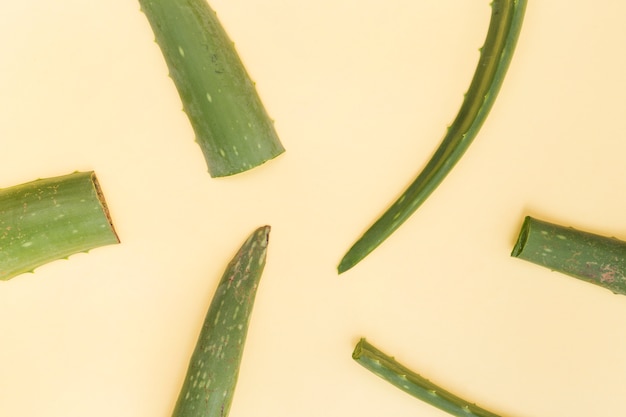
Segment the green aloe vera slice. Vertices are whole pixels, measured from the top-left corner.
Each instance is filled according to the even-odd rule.
[[[97,181],[95,173],[91,172],[75,172],[67,175],[50,178],[40,179],[0,190],[0,280],[7,280],[26,272],[31,272],[37,267],[49,262],[105,245],[119,243],[118,237],[114,229],[105,200]]]
[[[245,242],[228,265],[218,285],[205,318],[196,347],[191,357],[184,382],[172,416],[177,417],[226,417],[230,409],[237,380],[248,328],[258,286],[265,265],[270,226],[263,226],[254,231]]]
[[[482,48],[478,65],[461,107],[456,117],[433,156],[417,177],[392,205],[387,210],[353,245],[343,257],[338,267],[338,272],[343,273],[354,266],[381,244],[413,214],[438,186],[461,158],[478,133],[489,113],[500,89],[515,49],[521,28],[526,7],[527,0],[494,0],[491,4],[491,19],[485,42]]]
[[[384,353],[362,338],[354,349],[352,357],[358,363],[383,379],[409,394],[431,405],[458,417],[499,417],[499,416],[455,395],[433,383],[399,363],[396,359]]]
[[[148,19],[167,64],[171,76],[179,93],[183,106],[195,133],[196,139],[205,157],[211,177],[228,176],[249,170],[283,153],[284,149],[277,135],[273,122],[269,117],[249,76],[235,48],[214,12],[205,0],[139,0],[142,10]]]
[[[617,294],[626,295],[626,242],[610,237],[603,236],[551,223],[527,216],[524,221],[511,256],[531,262],[550,269],[608,289]]]

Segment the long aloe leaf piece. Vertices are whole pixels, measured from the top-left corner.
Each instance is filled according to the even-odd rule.
[[[265,265],[270,226],[263,226],[254,231],[248,238],[228,265],[219,283],[209,307],[200,335],[188,366],[188,370],[172,417],[226,417],[230,409],[237,380],[249,323],[258,286]]]
[[[7,280],[26,272],[32,272],[35,268],[52,261],[105,245],[119,243],[118,237],[113,227],[107,206],[94,172],[75,172],[67,175],[37,180],[0,190],[0,280]]]
[[[377,247],[411,216],[436,188],[460,159],[478,133],[494,103],[511,60],[521,28],[527,0],[494,0],[491,5],[491,18],[485,42],[482,48],[478,65],[461,107],[455,119],[448,129],[439,147],[420,174],[378,220],[358,239],[345,255],[337,267],[340,274],[353,267]]]
[[[590,283],[598,285],[610,290],[614,293],[626,295],[626,243],[613,237],[607,237],[543,221],[527,216],[524,221],[511,256],[525,260],[568,275]]]
[[[185,111],[195,132],[196,140],[204,154],[210,175],[214,177],[228,176],[251,169],[283,153],[284,149],[276,133],[273,122],[269,117],[249,76],[235,48],[214,12],[205,0],[139,0],[142,9],[149,21],[181,99]]]
[[[353,359],[361,365],[375,374],[411,395],[431,405],[458,417],[497,417],[499,416],[459,397],[443,389],[416,373],[401,364],[392,357],[384,353],[362,338],[357,344],[352,355]]]

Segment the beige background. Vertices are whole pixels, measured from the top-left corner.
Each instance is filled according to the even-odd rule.
[[[527,214],[600,233],[626,238],[625,81],[626,6],[622,1],[586,2],[531,0],[516,55],[494,109],[469,152],[424,206],[389,240],[362,263],[339,278],[334,270],[344,252],[413,178],[434,150],[456,113],[472,76],[489,21],[489,1],[215,0],[210,2],[235,42],[275,123],[288,153],[248,174],[226,179],[211,179],[147,22],[135,1],[24,0],[0,5],[0,187],[79,170],[96,170],[123,243],[52,263],[0,285],[0,417],[169,417],[214,287],[230,257],[255,227],[271,223],[269,258],[258,295],[231,416],[287,417],[404,416],[436,417],[447,415],[395,389],[351,361],[354,343],[362,336],[435,382],[495,412],[516,417],[612,417],[626,415],[626,298],[509,257],[522,217]]]

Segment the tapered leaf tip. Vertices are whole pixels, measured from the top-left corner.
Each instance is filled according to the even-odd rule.
[[[338,274],[341,274],[352,268],[356,263],[349,260],[344,257],[339,264],[337,268]]]
[[[371,250],[364,254],[358,252],[358,250],[354,250],[356,245],[357,247],[358,241],[357,244],[353,245],[344,256],[341,260],[337,268],[338,274],[342,274],[342,273],[347,271],[352,268],[362,260]]]

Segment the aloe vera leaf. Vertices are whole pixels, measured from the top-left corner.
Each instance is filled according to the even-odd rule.
[[[499,417],[499,416],[459,397],[445,390],[404,366],[392,357],[384,353],[362,338],[357,344],[352,355],[353,359],[364,367],[393,385],[413,396],[431,405],[458,417]]]
[[[195,134],[198,143],[204,155],[210,175],[214,177],[228,176],[251,169],[283,153],[284,149],[277,135],[273,122],[269,117],[251,80],[235,48],[214,12],[205,0],[139,0],[142,10],[148,19],[165,60]]]
[[[437,150],[419,175],[387,210],[353,245],[344,256],[338,267],[338,272],[342,273],[353,267],[376,248],[407,220],[438,186],[461,158],[481,128],[495,101],[510,63],[520,33],[527,0],[494,0],[491,5],[491,18],[485,42],[482,48],[478,65],[461,107],[454,121],[448,128],[447,132]]]
[[[617,294],[626,295],[626,242],[610,237],[603,236],[543,221],[527,216],[524,220],[516,243],[512,251],[511,256],[525,260],[550,269],[608,289]]]
[[[254,231],[248,238],[228,265],[219,283],[209,307],[200,335],[190,361],[185,379],[173,413],[173,417],[226,417],[230,409],[237,380],[249,323],[258,286],[265,265],[270,226],[263,226]]]
[[[0,190],[0,280],[7,280],[26,272],[32,272],[35,268],[52,261],[105,245],[120,243],[113,226],[105,200],[94,172],[88,172],[76,172],[62,176],[40,179]]]

